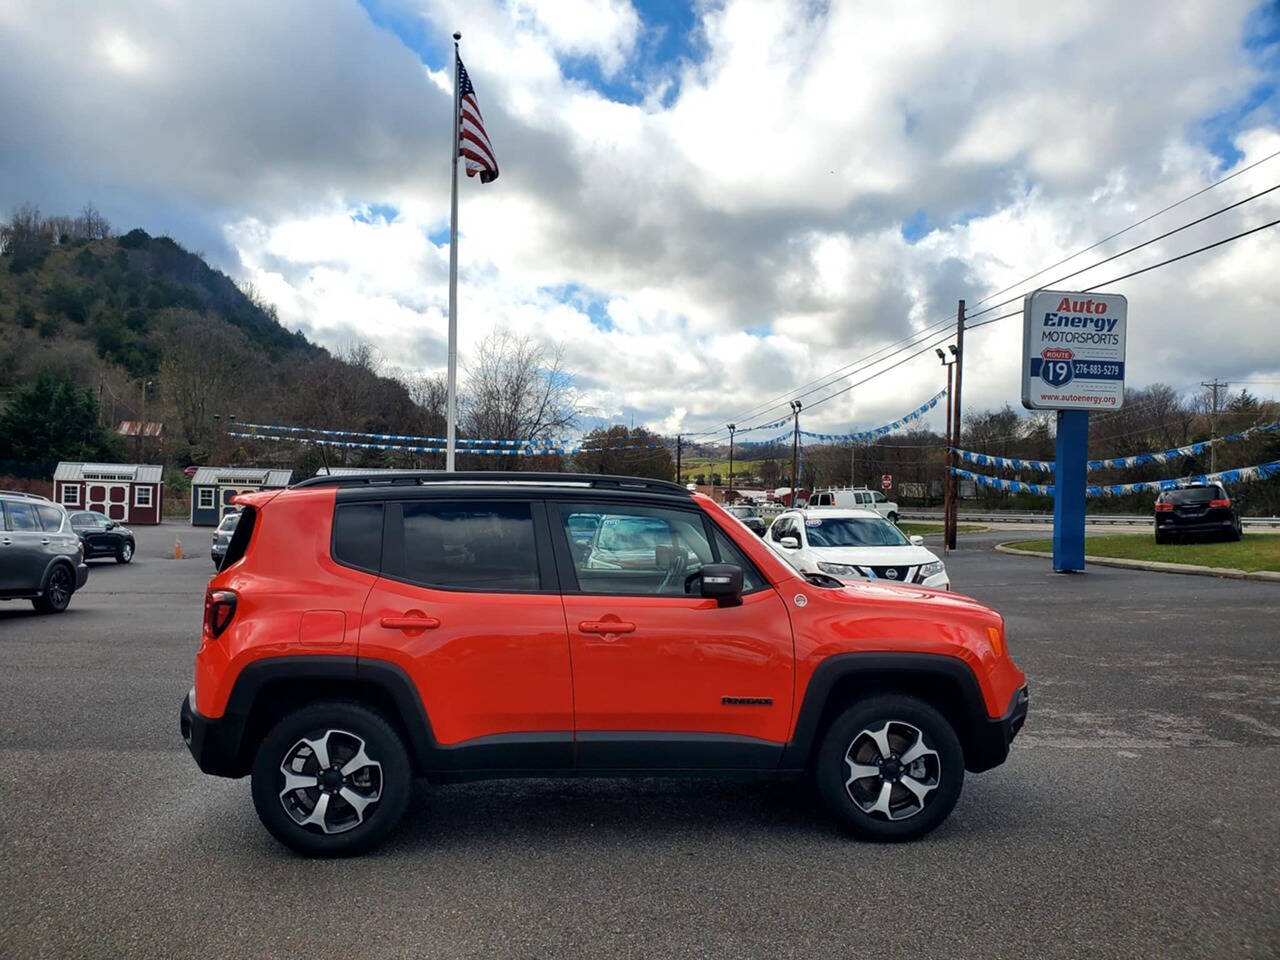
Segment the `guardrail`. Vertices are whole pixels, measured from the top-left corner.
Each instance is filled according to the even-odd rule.
[[[998,512],[978,513],[958,513],[958,523],[1010,523],[1051,525],[1053,521],[1052,514],[1028,512],[1024,513]],[[1124,526],[1154,526],[1153,516],[1109,514],[1086,514],[1086,524]],[[1263,529],[1280,528],[1280,517],[1242,517],[1242,526]],[[905,510],[900,513],[901,520],[929,520],[942,521],[942,512],[926,510]]]

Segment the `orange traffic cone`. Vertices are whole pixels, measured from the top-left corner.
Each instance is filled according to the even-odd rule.
[[[179,537],[175,537],[174,555],[173,555],[175,560],[179,560],[183,559],[183,555],[181,541]]]

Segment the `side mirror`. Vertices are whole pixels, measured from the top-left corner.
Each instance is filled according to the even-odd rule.
[[[778,540],[779,545],[787,549],[799,549],[800,545],[798,538],[793,536],[784,536]]]
[[[720,563],[704,564],[700,572],[701,596],[705,598],[713,598],[722,602],[739,600],[743,590],[743,569],[736,564]]]
[[[910,543],[915,546],[924,546],[924,537],[921,535],[913,535],[909,537]]]
[[[106,525],[106,529],[110,530],[114,529],[119,525],[114,521],[108,520]]]

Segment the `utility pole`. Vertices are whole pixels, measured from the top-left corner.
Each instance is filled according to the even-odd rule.
[[[726,490],[726,503],[732,498],[733,490],[734,435],[736,430],[736,424],[730,422],[727,426],[729,431],[730,439],[728,482]]]
[[[944,553],[949,550],[947,534],[950,529],[950,521],[952,506],[951,468],[955,466],[956,461],[953,449],[956,445],[953,436],[952,410],[951,399],[952,393],[953,367],[956,361],[956,347],[950,346],[950,360],[947,353],[940,348],[935,351],[947,373],[947,385],[946,450],[944,460]]]
[[[681,466],[682,442],[682,435],[678,434],[677,439],[676,478],[677,483],[682,483]]]
[[[791,501],[790,505],[793,509],[797,506],[798,492],[798,440],[799,432],[798,419],[803,403],[799,400],[794,400],[789,402],[793,413],[793,443],[792,458]]]
[[[1229,384],[1225,382],[1221,382],[1215,377],[1212,381],[1201,382],[1200,386],[1212,389],[1212,401],[1209,430],[1211,439],[1216,436],[1216,422],[1219,409],[1219,389],[1225,389]],[[1216,445],[1210,445],[1210,473],[1216,472]]]
[[[958,302],[957,317],[957,341],[955,347],[954,394],[951,398],[952,404],[952,447],[958,447],[961,439],[962,407],[961,403],[965,316],[965,300],[961,298]],[[950,512],[946,525],[944,541],[948,550],[956,549],[958,509],[958,478],[948,471],[948,482],[950,489]]]

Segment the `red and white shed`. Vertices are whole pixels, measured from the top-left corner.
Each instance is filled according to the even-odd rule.
[[[162,515],[163,469],[160,465],[138,464],[114,464],[71,462],[60,462],[55,469],[53,499],[69,510],[84,509],[100,513],[114,520],[136,524],[160,524]]]

